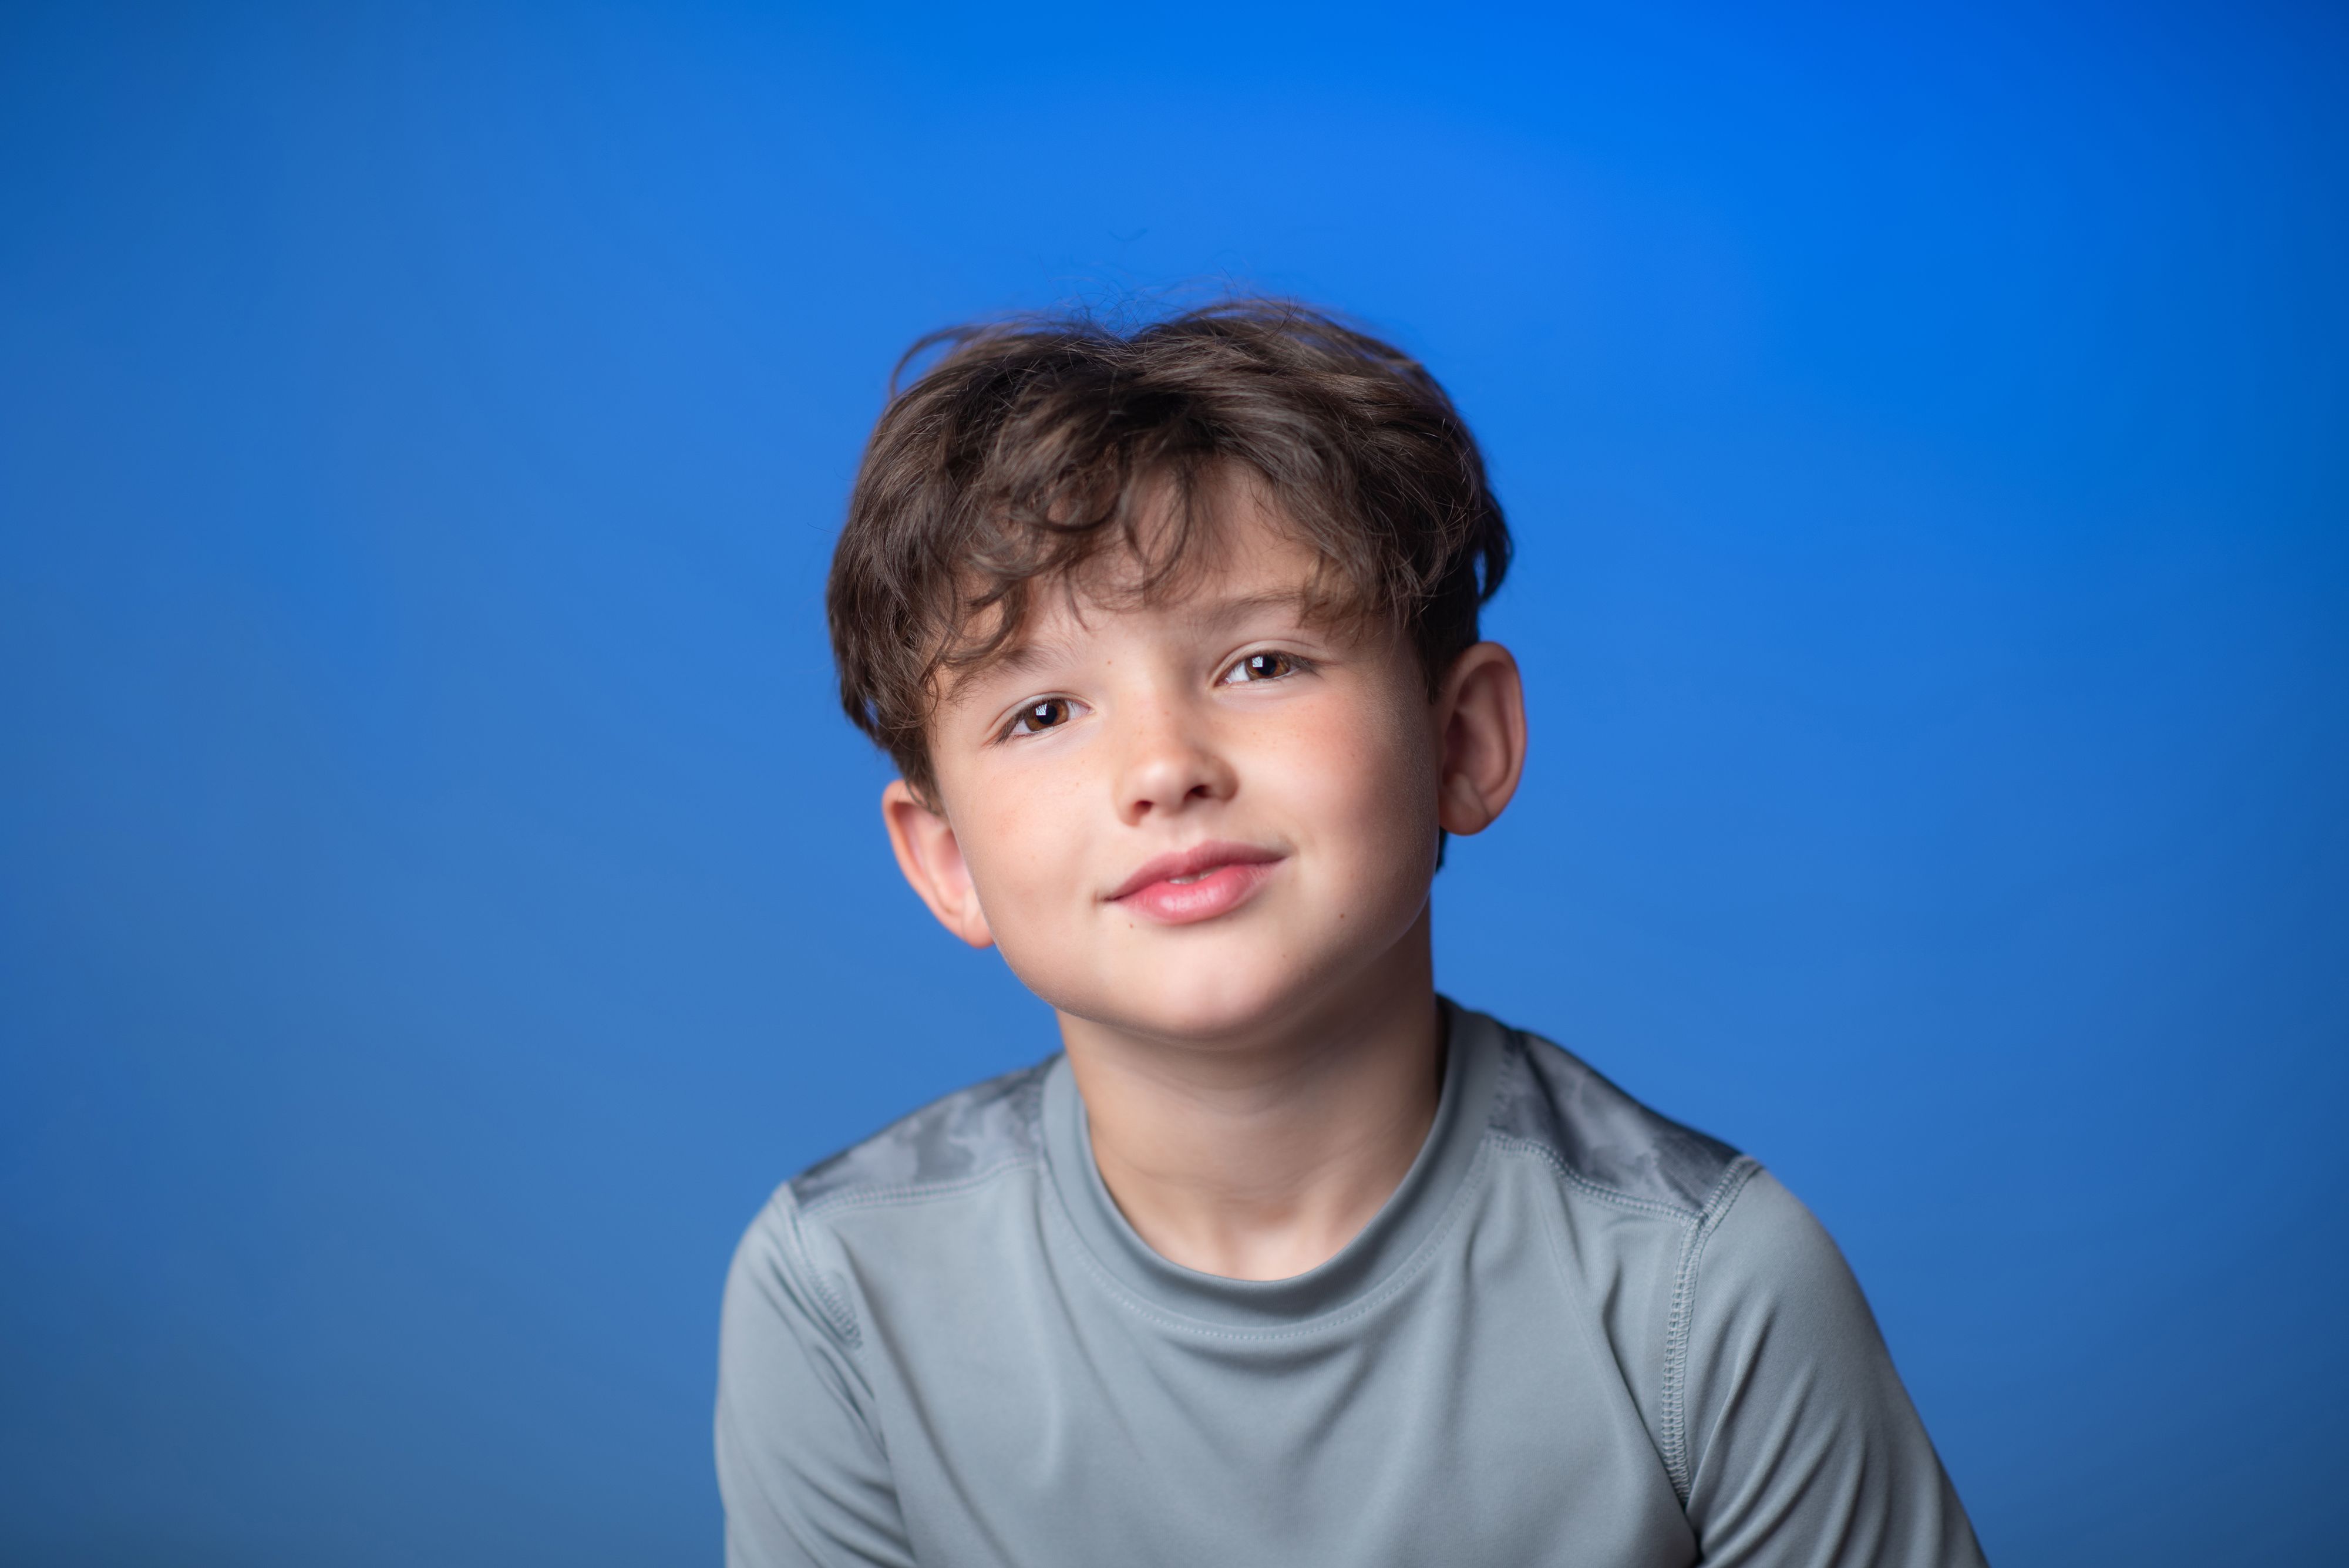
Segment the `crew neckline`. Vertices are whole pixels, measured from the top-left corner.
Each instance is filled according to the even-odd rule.
[[[1273,1281],[1241,1280],[1193,1270],[1164,1258],[1139,1236],[1106,1189],[1092,1154],[1085,1109],[1065,1054],[1056,1060],[1045,1079],[1041,1113],[1045,1160],[1061,1205],[1084,1247],[1117,1282],[1147,1304],[1229,1328],[1291,1327],[1342,1309],[1370,1295],[1403,1268],[1443,1221],[1473,1167],[1494,1092],[1499,1054],[1497,1023],[1438,997],[1446,1046],[1444,1081],[1429,1133],[1400,1184],[1369,1222],[1330,1259],[1301,1274]]]

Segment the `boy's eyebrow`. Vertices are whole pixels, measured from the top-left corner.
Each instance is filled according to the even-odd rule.
[[[1311,597],[1305,587],[1299,587],[1234,597],[1215,602],[1211,607],[1202,612],[1200,618],[1217,623],[1242,618],[1261,609],[1288,607],[1301,610],[1309,603]]]
[[[980,686],[989,679],[1021,674],[1047,661],[1052,650],[1049,645],[1024,639],[987,657],[983,661],[943,681],[937,702],[941,710],[959,709],[974,697]]]

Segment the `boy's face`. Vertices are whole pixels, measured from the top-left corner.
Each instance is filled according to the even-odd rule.
[[[1322,1011],[1410,937],[1423,913],[1442,826],[1474,833],[1492,819],[1514,787],[1524,735],[1513,663],[1493,644],[1470,650],[1433,703],[1413,649],[1392,631],[1353,635],[1309,623],[1302,612],[1313,556],[1270,521],[1247,486],[1228,492],[1221,546],[1178,595],[1144,606],[1046,590],[1012,654],[948,682],[929,727],[937,812],[893,784],[884,804],[901,866],[940,919],[968,941],[998,944],[1019,978],[1056,1009],[1133,1035],[1199,1042],[1256,1034]]]

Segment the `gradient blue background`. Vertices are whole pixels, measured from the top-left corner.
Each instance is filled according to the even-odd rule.
[[[732,1241],[774,1182],[930,1096],[1050,1050],[1049,1017],[999,967],[938,933],[895,877],[874,811],[884,768],[834,711],[818,605],[831,534],[892,358],[919,331],[982,312],[1228,281],[1334,303],[1423,354],[1483,435],[1521,549],[1489,624],[1529,672],[1537,743],[1525,792],[1497,830],[1455,846],[1436,896],[1446,989],[1574,1045],[1642,1097],[1767,1159],[1844,1242],[1992,1558],[2003,1564],[2338,1562],[2345,1234],[2338,1192],[2349,1023],[2349,26],[2337,7],[2099,5],[866,10],[9,7],[0,27],[0,1549],[10,1564],[625,1564],[716,1560],[720,1523],[707,1455],[717,1296]]]

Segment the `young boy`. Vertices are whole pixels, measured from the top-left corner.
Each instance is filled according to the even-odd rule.
[[[1967,1564],[1982,1559],[1844,1260],[1809,1213],[1749,1158],[1643,1108],[1559,1047],[1437,997],[1428,897],[1446,835],[1480,832],[1511,799],[1526,742],[1516,666],[1476,625],[1511,551],[1477,449],[1437,384],[1397,350],[1303,308],[1243,301],[1121,334],[1071,320],[968,329],[883,414],[864,462],[830,580],[831,626],[847,711],[896,761],[883,815],[904,876],[949,932],[1002,955],[1060,1018],[1061,1054],[937,1102],[784,1186],[745,1236],[726,1292],[716,1441],[731,1563],[837,1565]]]

